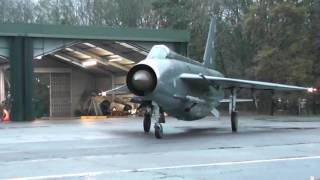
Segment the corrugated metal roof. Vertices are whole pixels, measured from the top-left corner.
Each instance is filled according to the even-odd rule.
[[[68,47],[66,47],[58,51],[51,54],[57,58],[68,63],[72,63],[73,65],[77,65],[82,67],[82,64],[87,61],[94,61],[98,64],[92,67],[85,67],[90,71],[95,71],[98,73],[105,71],[117,74],[125,74],[133,65],[142,60],[147,56],[148,50],[136,44],[132,43],[122,42],[116,41],[83,41]]]

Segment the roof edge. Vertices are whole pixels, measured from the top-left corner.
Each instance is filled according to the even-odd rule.
[[[88,39],[111,40],[123,40],[146,41],[181,42],[189,42],[190,38],[190,32],[185,30],[159,29],[150,29],[130,28],[126,28],[99,26],[81,26],[59,25],[28,24],[0,24],[0,36],[13,36],[36,37],[56,38],[73,39]]]

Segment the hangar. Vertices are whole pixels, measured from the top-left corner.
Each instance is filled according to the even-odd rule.
[[[29,121],[34,119],[35,99],[43,101],[41,105],[45,113],[45,116],[52,117],[69,117],[76,116],[76,111],[81,101],[81,97],[85,94],[99,90],[107,90],[124,84],[127,71],[134,65],[145,58],[150,48],[156,44],[165,44],[177,52],[187,55],[187,48],[190,35],[189,31],[173,30],[157,30],[125,28],[71,26],[57,25],[13,24],[0,24],[0,102],[10,101],[11,109],[11,117],[13,121]]]

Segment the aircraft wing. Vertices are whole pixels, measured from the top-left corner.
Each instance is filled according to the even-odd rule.
[[[199,74],[194,74],[184,73],[180,75],[180,79],[191,82],[195,82],[199,83],[199,81],[204,81],[204,83],[210,83],[210,85],[215,86],[220,86],[226,89],[234,87],[243,88],[253,89],[266,90],[282,90],[289,91],[296,90],[307,91],[308,89],[309,88],[296,86],[282,84],[265,82],[260,81],[256,81],[239,79],[221,77],[209,76],[207,76]]]
[[[254,99],[237,99],[236,102],[254,102]],[[224,99],[220,100],[220,103],[231,103],[231,100],[229,99]]]
[[[99,95],[103,96],[112,95],[112,94],[116,95],[120,95],[127,94],[131,93],[128,88],[127,85],[123,85],[121,86],[120,86],[116,88],[109,90],[99,93]],[[143,97],[137,96],[133,96],[129,98],[129,102],[139,104],[143,103],[145,101],[151,101]]]
[[[127,85],[124,85],[120,86],[116,88],[109,90],[108,90],[100,93],[98,94],[103,96],[115,94],[116,95],[122,94],[126,94],[130,93],[130,92],[127,87]]]

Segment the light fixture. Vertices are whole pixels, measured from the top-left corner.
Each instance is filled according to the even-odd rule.
[[[54,56],[63,60],[70,62],[72,62],[72,60],[63,56],[56,54]]]
[[[94,49],[99,51],[102,52],[103,55],[110,55],[108,56],[115,55],[113,53],[109,51],[99,47],[95,47]]]
[[[78,62],[75,61],[60,55],[56,54],[54,56],[62,60],[69,62],[73,64],[81,67],[84,68],[84,66]]]
[[[35,59],[40,60],[41,60],[43,56],[41,55],[37,56],[36,55]]]
[[[139,54],[147,55],[148,53],[142,50],[141,50],[138,48],[127,43],[116,41],[117,44],[118,42],[118,44],[123,46],[132,50],[141,53]]]
[[[82,56],[82,58],[91,58],[91,56],[88,56],[88,55],[78,51],[71,48],[66,48],[64,49],[72,53],[76,54],[80,56]]]
[[[117,55],[113,55],[109,56],[109,58],[116,59],[117,58],[121,58],[121,56]]]
[[[95,60],[89,60],[82,62],[82,65],[85,67],[93,66],[97,64],[97,61]]]
[[[85,45],[89,47],[93,47],[91,48],[95,47],[96,47],[96,46],[90,43],[82,43]]]
[[[109,62],[113,62],[122,61],[124,59],[120,58],[112,58],[114,59],[110,59]]]
[[[136,62],[126,59],[126,64],[134,64]]]
[[[74,50],[70,48],[66,48],[64,49],[70,52],[73,52]]]

